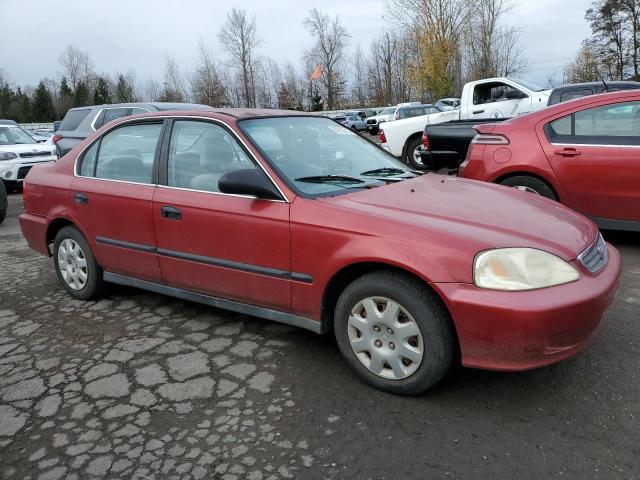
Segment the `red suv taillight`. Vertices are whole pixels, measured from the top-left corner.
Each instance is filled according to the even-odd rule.
[[[52,137],[52,142],[55,144],[64,137],[60,136],[62,135],[55,134]]]
[[[509,140],[506,136],[499,134],[488,134],[478,133],[472,140],[471,144],[492,145],[507,145],[511,142]]]
[[[430,150],[430,144],[428,136],[426,132],[423,132],[422,139],[422,143],[424,151],[425,150]]]
[[[380,130],[379,135],[380,144],[381,143],[386,143],[386,137],[383,130]]]

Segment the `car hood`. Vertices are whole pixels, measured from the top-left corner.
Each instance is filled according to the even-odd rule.
[[[55,155],[55,149],[52,145],[42,144],[13,144],[11,145],[0,145],[0,152],[10,152],[18,154],[22,153],[41,152],[47,152]]]
[[[366,215],[380,217],[404,224],[408,230],[419,228],[421,235],[431,232],[459,239],[466,239],[477,248],[531,247],[550,252],[568,261],[573,260],[595,239],[598,230],[594,223],[560,204],[532,194],[506,187],[471,180],[428,174],[414,179],[321,200]],[[394,234],[402,235],[402,231],[394,230]]]

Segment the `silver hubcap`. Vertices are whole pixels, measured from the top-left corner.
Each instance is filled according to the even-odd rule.
[[[83,251],[78,243],[71,239],[64,239],[61,243],[59,247],[57,256],[59,269],[62,277],[68,286],[74,290],[81,290],[86,284],[88,276],[87,262]]]
[[[513,188],[530,193],[537,195],[540,195],[539,192],[538,192],[530,187],[524,186],[514,186]]]
[[[414,318],[400,305],[392,300],[382,297],[369,297],[358,302],[351,311],[348,321],[348,337],[352,349],[361,363],[371,372],[383,378],[397,380],[406,378],[413,374],[419,367],[423,358],[424,346],[421,332]]]
[[[420,152],[422,151],[422,147],[423,146],[419,145],[414,149],[413,156],[414,162],[419,165],[423,165],[422,158],[421,160]]]

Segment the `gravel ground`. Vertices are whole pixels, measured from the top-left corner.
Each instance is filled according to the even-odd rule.
[[[0,228],[0,477],[21,479],[102,478],[286,479],[515,478],[640,479],[640,395],[638,322],[640,318],[640,235],[607,232],[607,238],[621,249],[624,265],[622,286],[592,348],[567,362],[532,372],[507,374],[456,368],[435,390],[416,398],[395,397],[373,390],[361,383],[343,362],[334,341],[304,331],[132,289],[114,287],[108,297],[96,302],[73,301],[57,284],[51,261],[28,250],[15,219],[22,207],[20,195],[11,195],[9,217]]]

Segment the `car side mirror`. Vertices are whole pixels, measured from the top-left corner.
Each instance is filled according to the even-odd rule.
[[[525,93],[519,90],[515,89],[508,89],[506,92],[506,96],[508,100],[523,99],[529,97]]]
[[[263,173],[253,169],[239,169],[225,174],[218,180],[218,188],[220,192],[230,194],[245,195],[249,195],[264,199],[282,199],[281,195],[274,185],[267,176]]]

